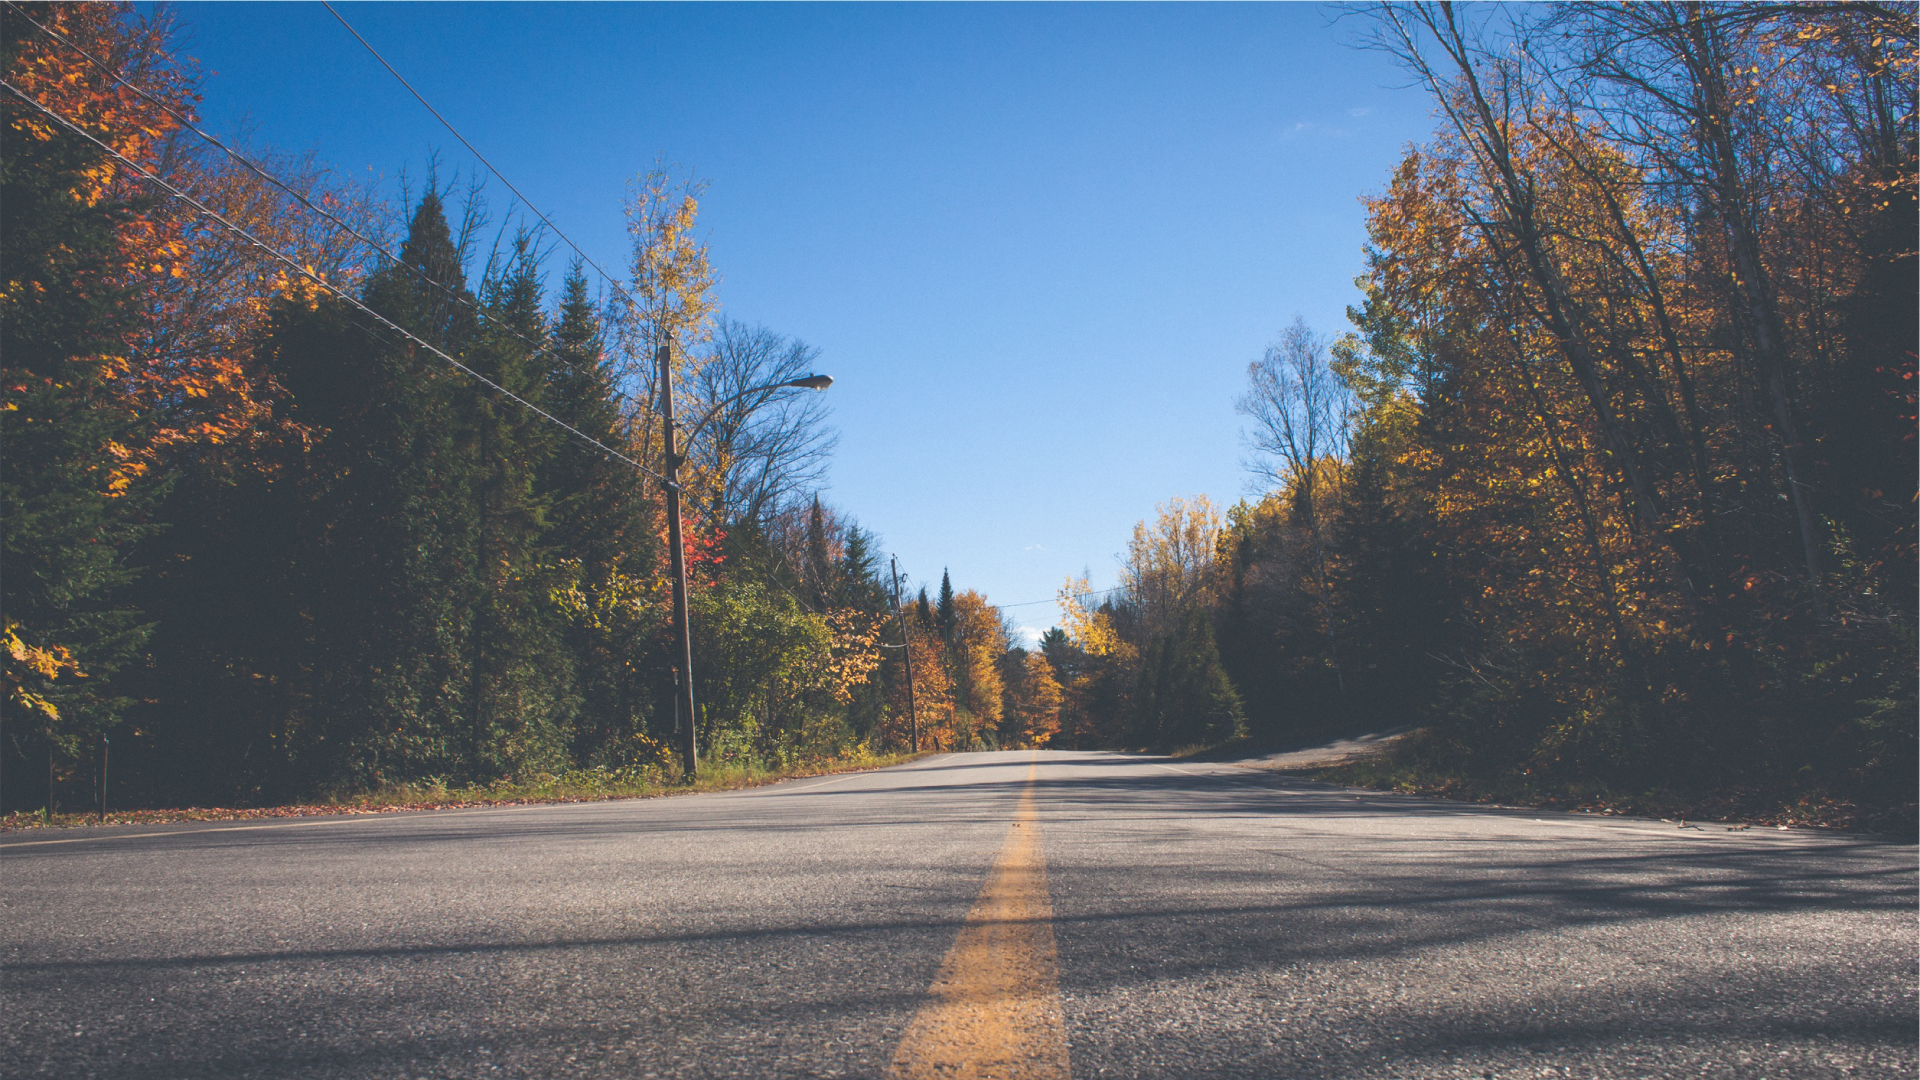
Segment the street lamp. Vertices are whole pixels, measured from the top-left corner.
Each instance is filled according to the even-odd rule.
[[[830,387],[834,381],[831,376],[823,374],[811,374],[799,378],[751,388],[734,394],[711,406],[706,414],[686,436],[690,448],[705,426],[716,418],[725,407],[740,399],[757,393],[785,388],[824,390]]]
[[[670,559],[673,576],[673,610],[681,653],[676,668],[676,715],[685,717],[685,730],[681,745],[684,773],[689,782],[697,776],[697,750],[686,569],[682,533],[679,469],[684,460],[678,450],[671,379],[670,348],[663,344],[656,348],[656,362],[659,368],[663,419]],[[814,374],[743,391],[714,406],[692,431],[697,434],[721,407],[751,394],[784,388],[826,390],[834,380],[824,374]]]

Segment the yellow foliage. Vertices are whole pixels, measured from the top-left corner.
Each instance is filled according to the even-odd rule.
[[[3,641],[8,662],[5,674],[5,691],[7,704],[44,718],[48,723],[57,722],[60,716],[55,705],[43,695],[28,687],[28,675],[50,682],[65,674],[77,679],[86,677],[69,651],[65,646],[37,646],[29,644],[20,636],[21,624],[9,617],[0,636]]]
[[[1023,657],[1018,692],[1009,695],[1006,745],[1011,747],[1042,748],[1059,732],[1061,709],[1064,703],[1064,692],[1045,657],[1037,653],[1028,653]]]
[[[1211,603],[1217,584],[1216,555],[1222,523],[1220,514],[1205,494],[1188,499],[1175,497],[1160,505],[1151,527],[1145,520],[1135,524],[1122,572],[1122,581],[1129,598],[1138,606],[1143,624],[1152,631],[1174,625],[1192,607]]]
[[[677,366],[686,364],[697,346],[710,336],[710,320],[719,307],[715,291],[719,278],[709,261],[707,245],[696,234],[700,195],[704,194],[704,182],[675,182],[664,169],[656,168],[630,183],[626,211],[633,252],[631,263],[632,291],[649,345],[669,345]]]
[[[969,713],[981,724],[988,727],[997,726],[1003,714],[1004,687],[996,662],[1008,650],[1009,642],[999,609],[989,604],[983,595],[971,589],[954,595],[955,623],[949,644],[949,663],[956,690],[956,705]]]
[[[1090,578],[1084,577],[1069,577],[1058,592],[1057,598],[1062,611],[1062,628],[1076,648],[1093,657],[1112,657],[1125,661],[1130,659],[1133,651],[1131,646],[1119,637],[1108,614],[1088,606],[1085,601],[1092,590]]]
[[[827,689],[840,704],[851,703],[854,689],[864,684],[881,663],[882,655],[879,643],[886,617],[854,608],[840,608],[828,611],[824,617],[831,633],[831,644],[822,675]]]
[[[647,617],[665,612],[669,603],[671,581],[662,575],[636,578],[611,568],[605,581],[588,585],[581,580],[582,561],[568,558],[560,563],[562,583],[551,590],[549,599],[561,612],[579,624],[600,632],[630,628]]]

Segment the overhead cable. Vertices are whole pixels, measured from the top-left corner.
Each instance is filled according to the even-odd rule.
[[[1123,591],[1126,586],[1118,586],[1107,589],[1080,593],[1065,597],[1057,597],[1052,599],[1031,601],[1009,604],[999,604],[994,606],[1002,609],[1052,603],[1060,603],[1064,600],[1077,599]]]
[[[7,90],[58,123],[85,138],[170,195],[190,205],[331,294],[337,296],[484,385],[560,427],[597,450],[680,492],[712,518],[715,511],[683,486],[588,435],[406,330],[290,257],[265,244],[242,227],[160,177],[148,171],[12,85],[0,82]],[[100,70],[169,114],[177,122],[262,179],[287,193],[305,208],[335,224],[390,261],[408,268],[430,285],[479,313],[472,300],[396,255],[239,152],[196,125],[168,103],[131,82],[61,34],[31,18],[14,0],[3,1],[32,26],[72,49]],[[548,227],[606,279],[631,307],[635,303],[622,287],[543,214],[408,84],[329,4],[327,9],[431,112]],[[777,573],[762,573],[811,614],[815,610],[783,583]],[[535,342],[510,327],[503,327],[538,351],[557,351],[553,345]]]
[[[417,90],[327,0],[322,0],[323,5],[358,42],[430,113],[532,212],[582,259],[605,279],[632,310],[638,310],[640,306],[615,277],[603,268],[539,209]]]
[[[611,448],[501,385],[396,323],[348,292],[337,287],[295,259],[266,244],[244,228],[169,182],[124,156],[111,146],[9,82],[0,79],[0,86],[28,105],[62,126],[92,143],[129,168],[137,175],[193,207],[325,291],[344,301],[486,387],[563,429],[588,445],[677,490],[680,485],[617,450]]]
[[[305,208],[333,223],[391,262],[409,269],[427,284],[438,289],[457,302],[484,316],[484,312],[470,297],[429,275],[424,268],[407,262],[301,192],[198,126],[170,104],[128,79],[57,31],[37,21],[15,0],[4,0],[5,4],[24,20],[55,40],[65,45],[119,83],[166,112],[185,128],[201,138],[262,179],[285,192]],[[495,322],[498,326],[540,352],[560,353],[553,344],[537,342],[509,326]],[[583,375],[595,374],[569,364],[570,368]]]
[[[451,134],[496,178],[504,185],[548,228],[604,279],[616,295],[626,303],[629,311],[637,312],[642,307],[627,290],[619,279],[607,271],[547,215],[542,211],[499,169],[437,109],[327,0],[320,0],[325,8],[367,51],[390,74]],[[804,609],[813,610],[790,590],[786,590]],[[778,582],[777,575],[767,574],[784,590],[784,583]]]

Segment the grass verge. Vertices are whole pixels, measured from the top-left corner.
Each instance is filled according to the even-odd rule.
[[[722,765],[706,767],[691,785],[656,769],[575,770],[562,774],[544,774],[525,780],[506,779],[485,784],[453,785],[437,780],[388,785],[378,789],[301,804],[261,807],[195,807],[108,811],[103,823],[94,812],[58,812],[49,821],[41,811],[17,811],[0,818],[0,832],[36,829],[282,818],[331,815],[358,815],[476,807],[557,804],[645,798],[739,789],[813,776],[885,768],[932,755],[934,751],[916,753],[864,755],[803,762],[777,767]]]
[[[1475,777],[1437,768],[1412,753],[1398,753],[1331,766],[1287,771],[1326,782],[1469,802],[1606,815],[1645,817],[1671,821],[1721,823],[1733,828],[1757,826],[1813,827],[1872,832],[1913,839],[1916,833],[1916,807],[1912,804],[1890,807],[1866,805],[1823,793],[1785,793],[1756,788],[1727,788],[1705,791],[1658,790],[1622,791],[1596,781],[1546,781],[1532,777]]]
[[[1238,737],[1215,743],[1202,743],[1179,746],[1167,752],[1166,756],[1174,759],[1187,760],[1212,758],[1225,759],[1249,755],[1258,751],[1262,747],[1251,737]]]

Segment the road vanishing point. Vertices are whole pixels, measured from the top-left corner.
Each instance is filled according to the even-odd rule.
[[[1914,1077],[1916,1073],[1916,847],[1872,838],[1496,809],[1333,787],[1251,769],[1124,754],[1025,751],[937,756],[890,769],[672,799],[11,835],[2,844],[5,1077],[940,1077],[1465,1077]]]

